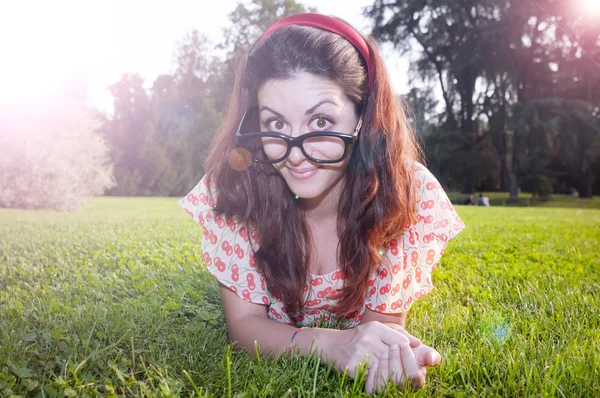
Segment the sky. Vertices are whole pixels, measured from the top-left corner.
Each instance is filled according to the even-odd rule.
[[[69,0],[39,1],[24,0],[0,3],[0,52],[3,60],[0,64],[0,105],[3,109],[30,107],[34,104],[44,105],[54,101],[57,96],[67,94],[69,83],[78,82],[87,85],[87,104],[106,113],[111,113],[113,105],[107,86],[118,81],[123,73],[140,73],[148,89],[158,75],[172,72],[174,67],[173,56],[177,42],[183,39],[193,28],[206,35],[213,44],[221,42],[223,29],[229,25],[228,15],[241,0],[186,0],[160,1],[118,0],[78,1]],[[342,8],[340,0],[299,0],[306,6],[316,7],[319,12],[343,18],[366,34],[370,31],[370,24],[362,15],[363,8],[371,4],[373,0],[345,0]],[[408,64],[407,59],[399,57],[388,44],[381,49],[395,89],[399,93],[406,92]]]

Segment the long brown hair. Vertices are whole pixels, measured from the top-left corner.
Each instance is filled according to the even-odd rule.
[[[257,89],[268,79],[288,79],[301,71],[331,79],[339,85],[363,116],[363,124],[346,169],[338,211],[338,260],[344,276],[344,285],[331,312],[340,315],[360,308],[365,300],[369,280],[376,265],[384,260],[379,250],[388,248],[391,240],[398,237],[406,227],[415,221],[416,203],[412,167],[419,154],[419,149],[400,100],[392,91],[385,66],[373,43],[366,39],[373,57],[376,73],[374,85],[368,99],[366,63],[359,53],[346,39],[334,33],[310,27],[287,26],[258,42],[239,65],[227,116],[210,150],[206,166],[209,184],[216,184],[217,197],[214,209],[216,213],[234,217],[256,230],[260,247],[255,253],[256,266],[265,278],[269,291],[281,299],[290,315],[299,314],[304,304],[304,288],[309,279],[310,234],[302,209],[281,175],[269,164],[254,163],[245,171],[236,171],[228,164],[228,156],[236,147],[234,134],[244,113],[257,103]]]

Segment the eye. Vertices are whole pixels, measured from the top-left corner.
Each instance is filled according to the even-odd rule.
[[[286,125],[286,123],[280,119],[272,119],[266,122],[269,131],[276,132],[280,132],[285,129]]]
[[[310,125],[311,129],[318,131],[324,131],[329,129],[334,124],[329,119],[322,117],[318,117],[312,120]]]

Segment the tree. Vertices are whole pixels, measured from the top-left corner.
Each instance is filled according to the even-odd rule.
[[[109,161],[108,150],[105,142],[96,132],[98,125],[97,119],[89,110],[63,101],[60,111],[47,113],[31,109],[25,114],[18,115],[12,122],[2,121],[4,131],[0,132],[0,207],[31,209],[53,209],[63,211],[74,210],[93,196],[102,194],[114,185],[113,168]]]

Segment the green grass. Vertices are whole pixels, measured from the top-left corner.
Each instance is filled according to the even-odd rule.
[[[318,396],[361,396],[362,383],[349,380],[314,358],[253,359],[247,353],[230,353],[217,285],[203,268],[199,248],[200,229],[178,206],[175,199],[132,199],[98,198],[77,214],[0,210],[0,396],[121,396]],[[441,352],[444,364],[429,371],[425,390],[404,394],[408,396],[600,396],[600,211],[587,209],[487,208],[456,206],[467,227],[449,247],[434,275],[435,290],[412,306],[406,329]]]
[[[570,208],[579,208],[600,209],[600,197],[585,198],[574,197],[570,195],[554,194],[545,200],[538,197],[532,197],[531,193],[520,193],[517,203],[509,203],[509,192],[483,192],[484,196],[489,197],[491,206],[505,206],[528,207],[547,207]],[[462,204],[467,197],[467,195],[456,192],[447,192],[449,199],[455,204]],[[475,193],[475,199],[477,199],[479,192]]]

